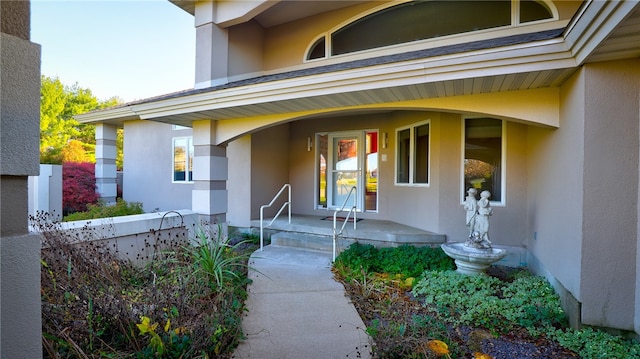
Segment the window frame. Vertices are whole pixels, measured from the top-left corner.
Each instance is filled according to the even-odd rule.
[[[171,183],[176,184],[193,184],[193,157],[195,157],[194,151],[193,140],[193,136],[178,136],[172,137],[171,166]],[[175,161],[176,141],[185,139],[187,140],[187,150],[185,154],[186,160],[185,176],[185,180],[175,180],[175,167],[176,163]],[[189,172],[191,172],[191,180],[189,180]],[[188,170],[191,163],[191,171]]]
[[[432,127],[430,118],[426,120],[396,128],[394,132],[395,150],[394,183],[395,186],[402,187],[430,187],[432,170],[431,172],[431,146],[432,142],[431,137],[431,133]],[[426,158],[427,162],[427,183],[414,182],[415,168],[415,158],[416,149],[415,132],[416,128],[420,127],[428,124],[428,133],[427,154]],[[409,165],[408,182],[399,182],[398,180],[400,160],[400,145],[398,140],[399,132],[409,129]]]
[[[507,127],[508,121],[503,119],[495,118],[493,119],[501,121],[501,166],[500,171],[501,181],[500,185],[501,197],[500,201],[490,200],[490,205],[497,207],[506,207],[507,189],[506,185],[507,181]],[[461,153],[460,182],[461,190],[460,205],[464,204],[467,188],[465,188],[465,175],[464,171],[465,169],[466,135],[466,121],[470,119],[483,118],[485,117],[463,117],[461,123]]]

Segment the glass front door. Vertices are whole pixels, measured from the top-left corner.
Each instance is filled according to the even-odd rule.
[[[346,201],[345,209],[351,208],[355,204],[358,211],[377,211],[378,185],[378,130],[366,130],[364,131],[354,131],[316,134],[317,153],[316,168],[316,204],[318,209],[335,209],[342,208]]]
[[[361,211],[362,196],[363,190],[361,187],[362,182],[362,176],[363,160],[361,155],[362,133],[358,132],[344,133],[329,134],[328,142],[329,146],[328,151],[330,154],[327,168],[329,169],[327,185],[327,200],[329,208],[341,208],[344,204],[346,209],[355,205]]]

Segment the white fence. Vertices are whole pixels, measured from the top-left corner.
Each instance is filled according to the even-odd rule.
[[[28,181],[28,210],[30,215],[35,217],[38,212],[54,215],[57,217],[52,220],[62,220],[62,166],[58,165],[40,164],[40,176],[29,176]]]

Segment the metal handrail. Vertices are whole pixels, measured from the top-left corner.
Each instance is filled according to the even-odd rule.
[[[332,261],[335,261],[336,255],[336,246],[337,236],[342,234],[347,223],[352,213],[353,213],[353,229],[356,230],[356,225],[357,221],[356,214],[357,205],[356,204],[357,200],[354,200],[354,204],[348,211],[344,210],[352,194],[356,192],[356,186],[353,186],[350,190],[342,205],[340,209],[335,210],[333,217],[333,257]],[[348,212],[346,216],[339,232],[337,232],[337,214],[340,212],[344,212]]]
[[[282,188],[279,191],[274,197],[269,204],[260,207],[260,250],[263,251],[263,231],[265,227],[264,224],[264,219],[263,212],[264,208],[271,207],[273,204],[286,188],[288,188],[288,201],[283,204],[280,209],[266,227],[271,226],[281,213],[286,206],[288,206],[288,217],[289,225],[291,222],[291,184],[284,184]]]

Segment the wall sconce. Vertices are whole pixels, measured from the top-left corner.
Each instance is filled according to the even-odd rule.
[[[388,136],[387,132],[382,132],[382,148],[386,149],[388,146]]]
[[[309,153],[312,149],[312,138],[309,136],[307,139],[307,150]]]

